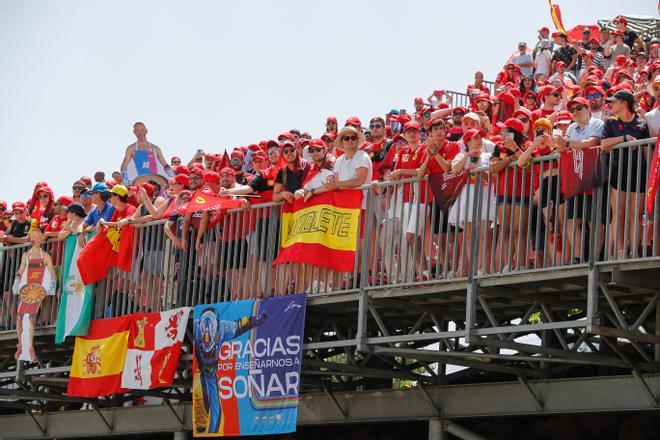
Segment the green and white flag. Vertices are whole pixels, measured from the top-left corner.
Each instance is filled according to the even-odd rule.
[[[55,343],[59,344],[63,343],[66,336],[84,336],[88,334],[92,312],[92,285],[84,286],[77,265],[78,256],[83,248],[78,245],[78,235],[71,235],[66,238],[65,245],[63,268],[62,297],[60,302],[56,324]]]

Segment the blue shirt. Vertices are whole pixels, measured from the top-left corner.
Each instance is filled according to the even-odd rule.
[[[85,219],[85,223],[92,226],[96,226],[100,219],[102,218],[106,221],[110,221],[114,213],[115,208],[108,202],[105,202],[103,209],[99,210],[95,205]]]

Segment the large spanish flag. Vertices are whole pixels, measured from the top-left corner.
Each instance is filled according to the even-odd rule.
[[[67,391],[68,396],[89,397],[96,397],[114,394],[125,391],[121,386],[122,376],[128,344],[132,315],[92,321],[88,335],[83,337],[77,337],[75,344]]]
[[[301,199],[285,204],[282,220],[281,250],[273,265],[287,262],[307,263],[340,271],[353,271],[360,223],[359,219],[362,196],[362,190],[348,190],[334,191],[314,196],[306,203]]]
[[[560,33],[568,34],[564,26],[561,11],[559,5],[553,5],[552,0],[548,0],[552,20],[555,27]]]

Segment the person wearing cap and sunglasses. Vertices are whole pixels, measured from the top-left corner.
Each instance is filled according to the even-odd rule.
[[[632,92],[621,89],[605,100],[610,103],[613,116],[606,121],[602,136],[601,147],[603,151],[609,151],[610,173],[610,197],[612,208],[612,215],[609,240],[609,255],[619,258],[625,258],[629,255],[637,256],[641,237],[641,228],[643,224],[644,195],[646,190],[647,178],[646,174],[647,164],[646,156],[649,152],[634,146],[614,149],[619,143],[650,138],[647,122],[636,114],[636,101]],[[627,241],[630,248],[625,248]],[[626,222],[629,228],[625,231]]]

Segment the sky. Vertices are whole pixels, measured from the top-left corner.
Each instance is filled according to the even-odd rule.
[[[294,127],[320,137],[327,115],[336,115],[340,121],[355,114],[365,123],[371,116],[384,115],[390,108],[411,108],[414,96],[428,97],[436,88],[463,91],[476,70],[482,70],[491,81],[521,40],[534,44],[539,26],[552,26],[547,0],[417,1],[409,4],[399,1],[270,1],[256,2],[141,0],[0,0],[0,151],[3,166],[0,175],[0,201],[27,200],[36,181],[46,180],[58,195],[70,195],[71,185],[78,177],[103,169],[107,176],[120,165],[126,146],[134,142],[132,122],[144,120],[149,130],[148,140],[161,147],[167,159],[179,154],[186,162],[198,148],[215,153],[275,136]],[[657,5],[654,1],[588,0],[555,0],[561,7],[566,28],[621,14],[657,16]]]

